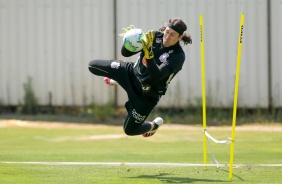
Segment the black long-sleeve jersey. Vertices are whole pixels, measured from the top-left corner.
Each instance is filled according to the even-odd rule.
[[[185,60],[185,54],[182,48],[179,43],[179,42],[172,46],[168,47],[163,47],[163,32],[156,31],[155,36],[153,42],[153,48],[154,58],[146,61],[143,50],[135,63],[133,69],[136,77],[141,85],[144,95],[149,96],[157,96],[164,95],[167,89],[168,85],[172,79],[182,68],[183,64]],[[121,53],[125,56],[131,56],[125,54]]]

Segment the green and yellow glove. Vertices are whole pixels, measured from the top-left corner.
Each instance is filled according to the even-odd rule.
[[[144,45],[143,49],[144,53],[146,59],[150,59],[154,58],[153,47],[152,47],[155,34],[155,32],[151,30],[152,31],[149,31],[142,36],[141,40]]]
[[[136,28],[135,27],[134,25],[130,25],[130,26],[122,29],[123,31],[124,32],[119,34],[120,37],[124,37],[125,33],[132,29]]]

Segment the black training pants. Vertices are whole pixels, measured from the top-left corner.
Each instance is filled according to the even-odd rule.
[[[90,72],[96,75],[101,76],[108,77],[117,81],[122,88],[126,91],[128,96],[128,100],[125,104],[128,114],[125,120],[124,125],[124,132],[128,135],[139,135],[148,132],[151,128],[151,124],[147,121],[145,121],[148,116],[151,112],[153,108],[158,104],[159,98],[154,97],[150,97],[144,96],[141,91],[141,87],[136,86],[137,80],[134,74],[133,67],[134,63],[130,62],[126,62],[118,60],[94,60],[89,63],[89,68]]]

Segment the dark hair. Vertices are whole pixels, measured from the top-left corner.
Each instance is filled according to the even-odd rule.
[[[169,23],[168,24],[166,23],[158,30],[163,32],[167,27],[170,27],[175,30],[175,28],[178,33],[184,33],[179,35],[179,36],[183,35],[183,38],[180,40],[184,42],[184,45],[191,44],[192,44],[192,39],[190,35],[184,32],[187,30],[187,27],[185,23],[179,18],[171,18],[173,19],[169,19]]]

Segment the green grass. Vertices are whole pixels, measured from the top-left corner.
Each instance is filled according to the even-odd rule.
[[[116,139],[87,140],[86,138],[99,135],[123,135],[121,126],[88,126],[81,126],[74,128],[68,126],[55,128],[45,128],[11,127],[0,127],[0,183],[6,184],[15,183],[61,183],[73,183],[77,184],[82,183],[103,183],[107,184],[130,183],[139,184],[150,183],[231,183],[228,179],[229,168],[201,167],[145,166],[130,166],[126,165],[114,166],[90,165],[66,165],[22,164],[10,164],[2,162],[105,162],[134,163],[138,162],[157,163],[203,163],[203,148],[201,127],[192,128],[182,127],[174,128],[171,126],[164,126],[152,138],[144,138],[140,136],[130,137],[123,137]],[[282,148],[281,144],[282,136],[282,132],[244,131],[236,131],[235,152],[235,157],[234,164],[244,164],[245,166],[234,168],[232,183],[282,183],[282,167],[267,167],[257,166],[254,164],[282,164]],[[218,145],[211,142],[212,150],[220,164],[229,164],[230,145]],[[232,133],[228,130],[211,129],[210,134],[219,139],[225,139]],[[211,154],[208,154],[208,163],[212,164]]]

